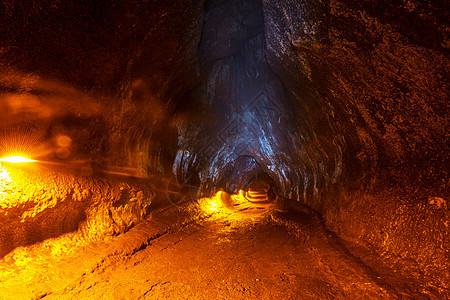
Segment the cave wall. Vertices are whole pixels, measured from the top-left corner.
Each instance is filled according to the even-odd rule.
[[[432,282],[431,290],[438,286],[445,286],[446,277],[440,276],[448,264],[448,169],[448,27],[444,4],[407,1],[384,2],[324,1],[206,1],[205,20],[199,48],[201,83],[191,94],[197,115],[179,128],[179,148],[174,169],[185,183],[201,186],[201,191],[209,193],[222,188],[232,193],[245,186],[253,175],[265,173],[272,179],[280,197],[301,202],[321,213],[328,227],[345,239],[370,247],[385,258],[388,265]],[[253,17],[254,12],[262,13],[263,21]],[[264,22],[264,40],[258,27]]]
[[[288,81],[284,73],[271,64],[267,50],[274,43],[280,42],[280,37],[272,35],[273,28],[266,25],[271,15],[278,17],[280,12],[267,10],[262,1],[207,1],[205,7],[205,19],[198,53],[202,83],[191,95],[192,102],[197,104],[192,111],[199,114],[180,127],[179,149],[175,163],[174,170],[183,182],[200,182],[202,193],[210,193],[222,188],[233,193],[246,184],[247,173],[264,172],[270,177],[282,197],[304,202],[320,209],[320,201],[326,193],[334,195],[344,181],[351,182],[344,172],[352,166],[343,159],[353,157],[346,148],[346,142],[326,110],[327,106],[324,100],[317,99],[309,84],[297,77]],[[237,159],[246,155],[256,161],[258,167],[254,171],[243,167],[240,180],[230,183],[229,169],[237,170]],[[277,50],[278,58],[290,54]],[[297,65],[296,74],[303,69]]]
[[[449,137],[448,132],[449,94],[448,77],[448,4],[443,1],[279,1],[263,0],[266,29],[267,61],[292,95],[297,118],[303,121],[298,128],[309,138],[303,146],[311,159],[302,167],[307,176],[318,179],[319,197],[307,197],[302,200],[309,206],[321,212],[328,227],[347,240],[370,247],[384,258],[386,264],[403,271],[406,275],[429,280],[429,291],[447,286],[448,276],[443,276],[448,265],[449,234],[448,223],[450,216],[448,206]],[[340,177],[335,181],[338,193],[327,192],[333,168],[325,168],[336,160],[341,170]]]
[[[23,2],[7,1],[0,2],[0,108],[5,112],[0,118],[2,156],[4,147],[9,147],[13,143],[9,137],[13,134],[23,137],[25,142],[33,146],[26,149],[27,154],[46,160],[59,161],[86,160],[96,168],[104,169],[110,166],[130,166],[138,168],[144,173],[170,172],[177,145],[177,134],[175,126],[175,115],[182,119],[185,112],[182,95],[198,83],[199,77],[196,50],[201,31],[203,1],[63,1],[48,0]],[[69,155],[59,156],[57,139],[61,136],[68,137],[72,140]]]
[[[263,1],[266,25],[267,58],[270,65],[292,94],[296,105],[303,111],[296,112],[299,119],[307,119],[304,124],[313,131],[309,143],[303,146],[312,154],[312,162],[327,165],[336,157],[342,164],[342,179],[345,189],[355,189],[379,183],[413,189],[444,189],[448,184],[448,54],[448,23],[444,2],[424,3],[417,1],[318,1],[269,1]],[[311,164],[305,168],[325,182],[329,181],[333,168],[316,168]]]
[[[158,204],[154,183],[143,179],[137,180],[129,177],[103,178],[93,178],[89,176],[75,176],[69,173],[63,174],[50,169],[44,165],[2,165],[0,167],[0,174],[2,178],[0,194],[0,259],[15,249],[22,246],[29,246],[46,241],[57,241],[63,234],[70,241],[72,245],[98,241],[108,236],[113,236],[121,234],[143,221],[154,211]]]

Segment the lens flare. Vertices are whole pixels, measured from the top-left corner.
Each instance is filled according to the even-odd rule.
[[[45,146],[42,142],[43,136],[42,138],[43,130],[39,129],[28,124],[20,124],[22,125],[11,126],[0,130],[0,155],[1,161],[11,163],[19,163],[30,162],[27,157],[40,157],[44,155],[48,152]],[[2,128],[1,121],[0,123],[0,128]],[[18,158],[24,156],[24,158]]]
[[[5,157],[0,159],[0,162],[13,163],[17,164],[18,163],[25,163],[30,162],[34,162],[37,160],[33,160],[22,156],[8,156],[10,157]]]

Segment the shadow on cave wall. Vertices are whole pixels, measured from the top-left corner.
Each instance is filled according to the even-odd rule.
[[[8,215],[0,215],[0,225],[2,229],[0,233],[0,259],[17,247],[31,245],[51,238],[55,238],[67,233],[74,232],[80,229],[81,224],[85,222],[87,218],[86,211],[90,204],[89,198],[82,202],[77,201],[70,198],[63,202],[61,202],[54,206],[46,209],[31,218],[22,217],[24,214],[35,206],[34,202],[28,203],[19,207],[8,209]]]

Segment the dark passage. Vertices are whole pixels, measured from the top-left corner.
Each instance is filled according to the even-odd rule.
[[[182,126],[181,133],[181,149],[177,155],[176,168],[180,173],[201,174],[202,182],[206,190],[215,191],[222,188],[229,192],[237,192],[240,187],[250,184],[248,172],[264,173],[279,185],[285,184],[285,175],[277,166],[289,163],[279,154],[291,146],[285,143],[293,132],[293,119],[288,108],[288,100],[285,88],[270,68],[267,62],[265,51],[264,19],[261,0],[249,1],[206,1],[205,6],[205,16],[199,48],[199,55],[201,83],[194,92],[195,110],[201,115],[199,119]],[[246,157],[254,162],[243,162]]]

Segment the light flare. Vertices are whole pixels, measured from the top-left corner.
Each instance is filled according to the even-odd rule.
[[[12,163],[16,164],[18,163],[22,163],[35,162],[36,160],[31,159],[21,156],[9,156],[0,159],[0,162]]]
[[[0,131],[0,162],[17,163],[30,162],[29,160],[25,160],[18,158],[26,155],[25,159],[30,159],[27,157],[34,157],[43,156],[48,151],[42,142],[43,136],[42,138],[43,131],[26,124],[21,125],[11,126]]]

